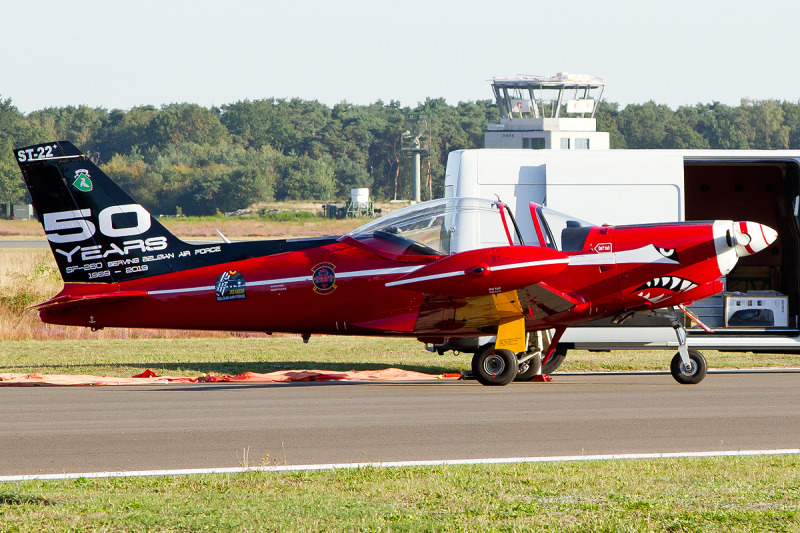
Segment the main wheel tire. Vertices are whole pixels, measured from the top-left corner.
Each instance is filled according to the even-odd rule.
[[[540,373],[542,367],[541,358],[541,353],[535,355],[523,363],[518,365],[518,373],[514,380],[517,381],[528,381],[532,380],[534,376]],[[528,354],[520,354],[524,356]]]
[[[508,350],[495,350],[493,342],[482,347],[473,357],[472,362],[472,369],[474,377],[483,385],[496,386],[500,386],[505,385],[513,381],[518,372],[518,361],[515,353]]]
[[[704,357],[699,351],[690,349],[688,352],[690,360],[692,361],[692,367],[687,369],[680,357],[680,353],[676,353],[671,362],[671,372],[673,377],[678,383],[685,384],[696,384],[701,382],[707,374],[707,363]]]
[[[567,354],[567,348],[562,345],[557,345],[555,350],[550,359],[547,363],[543,364],[541,369],[542,373],[547,374],[555,372],[565,359]]]

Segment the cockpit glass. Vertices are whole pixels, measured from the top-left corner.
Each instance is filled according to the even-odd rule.
[[[396,250],[400,247],[402,251],[397,253],[432,255],[445,255],[478,247],[470,244],[474,241],[492,245],[508,245],[496,203],[489,200],[477,198],[446,198],[417,204],[379,218],[351,232],[348,236],[361,240],[374,239],[375,246],[383,248],[385,244]]]
[[[546,207],[540,206],[537,210],[537,215],[542,226],[545,240],[545,246],[565,252],[582,250],[587,237],[594,225],[570,215],[564,214]]]

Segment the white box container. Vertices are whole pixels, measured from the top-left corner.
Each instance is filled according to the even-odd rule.
[[[752,291],[747,293],[728,293],[724,294],[725,308],[725,327],[742,328],[788,327],[788,297],[772,291]]]
[[[351,191],[351,202],[355,204],[365,204],[369,202],[369,188],[352,188]]]

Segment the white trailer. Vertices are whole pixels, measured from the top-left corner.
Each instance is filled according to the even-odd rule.
[[[708,333],[688,322],[689,347],[731,351],[748,351],[760,353],[800,352],[800,218],[800,151],[656,150],[598,150],[572,151],[517,149],[479,149],[454,151],[448,157],[444,196],[469,196],[500,199],[512,208],[524,240],[536,241],[528,207],[531,200],[597,224],[627,224],[717,219],[748,220],[765,224],[779,231],[778,241],[764,252],[740,260],[736,268],[725,278],[726,293],[695,303],[692,309],[716,333]],[[676,349],[678,342],[669,321],[639,315],[622,325],[612,325],[606,320],[569,328],[558,347],[561,361],[566,349],[610,350],[615,349]]]

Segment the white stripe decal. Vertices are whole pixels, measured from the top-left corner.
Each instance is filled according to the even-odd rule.
[[[443,279],[452,277],[461,276],[465,275],[465,271],[461,270],[460,271],[456,271],[438,274],[434,274],[426,276],[421,276],[413,278],[402,280],[397,281],[389,282],[385,284],[386,287],[390,287],[412,283],[431,280],[436,279]]]
[[[592,254],[585,254],[570,256],[569,261],[570,265],[576,266],[599,265],[630,264],[678,264],[678,262],[661,255],[656,249],[654,245],[648,245],[632,250],[622,250],[618,252],[607,252]]]
[[[336,279],[346,279],[362,277],[390,275],[410,273],[422,267],[422,265],[415,265],[415,266],[365,270],[348,272],[336,273]],[[306,276],[302,276],[254,281],[246,283],[248,287],[295,283],[312,281],[312,274]],[[173,289],[156,290],[148,291],[148,295],[178,294],[180,293],[210,291],[215,291],[215,286],[199,286],[197,287],[192,287]]]
[[[554,264],[566,264],[570,262],[567,257],[562,259],[557,259],[537,261],[521,263],[514,263],[497,266],[493,266],[488,269],[491,271],[498,271]],[[467,273],[463,270],[455,271],[418,277],[386,283],[385,285],[389,287],[430,280],[461,276]]]
[[[615,454],[505,458],[438,460],[403,461],[368,463],[344,463],[297,465],[215,468],[102,472],[47,474],[0,476],[0,482],[11,482],[37,480],[59,480],[83,478],[99,478],[220,474],[254,472],[288,472],[333,470],[367,468],[393,468],[435,466],[483,465],[490,464],[537,463],[636,460],[686,458],[759,456],[782,455],[800,455],[800,449],[777,449],[773,450],[746,450],[691,452]]]
[[[415,265],[417,266],[399,267],[380,269],[357,271],[351,272],[337,273],[335,277],[344,279],[356,277],[361,277],[387,275],[411,273],[423,267],[425,265]]]
[[[215,286],[204,286],[202,287],[192,287],[188,288],[174,289],[158,290],[148,291],[148,295],[173,294],[177,293],[194,292],[204,291],[211,290],[211,291],[215,290]]]
[[[604,253],[588,254],[569,256],[569,264],[574,266],[597,265],[612,265],[616,264],[615,255],[614,253],[602,252]]]
[[[490,270],[499,271],[520,268],[532,267],[545,265],[560,264],[567,264],[570,262],[569,258],[560,258],[558,259],[536,261],[521,263],[515,263],[497,266],[490,267]]]

